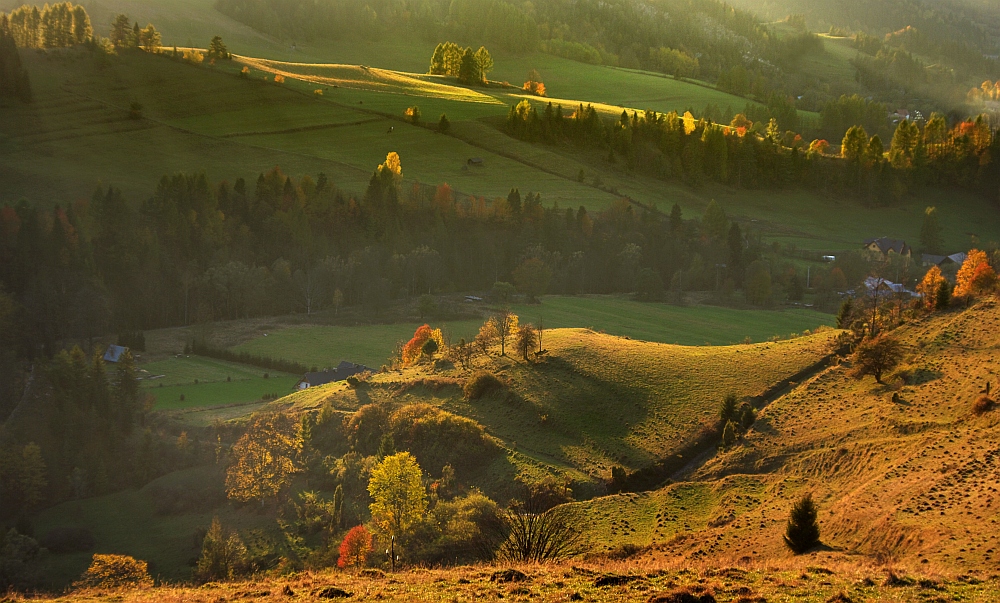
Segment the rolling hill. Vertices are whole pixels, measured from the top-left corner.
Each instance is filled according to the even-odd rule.
[[[906,362],[883,387],[868,378],[858,381],[848,375],[849,363],[831,366],[765,407],[753,428],[739,444],[676,476],[678,483],[654,492],[598,499],[584,504],[595,540],[612,547],[627,544],[651,547],[650,556],[687,562],[780,559],[787,554],[781,539],[791,501],[810,491],[819,505],[824,550],[816,554],[822,562],[847,561],[858,556],[890,562],[911,570],[959,573],[990,567],[1000,549],[992,526],[1000,519],[1000,497],[996,491],[1000,434],[997,414],[974,415],[971,405],[990,382],[995,388],[1000,370],[1000,307],[988,300],[966,311],[958,311],[912,322],[896,331],[908,350]]]
[[[342,412],[355,410],[363,405],[381,402],[395,404],[428,403],[478,422],[508,450],[517,472],[562,474],[578,484],[573,488],[588,497],[601,491],[613,465],[620,465],[631,471],[646,469],[697,444],[702,429],[714,424],[720,402],[729,392],[748,398],[759,395],[782,381],[815,366],[830,355],[839,331],[828,330],[786,341],[735,346],[691,347],[646,342],[596,333],[586,329],[546,329],[542,343],[548,351],[543,360],[531,365],[508,357],[489,357],[478,367],[495,373],[506,385],[501,391],[475,402],[466,401],[459,386],[469,374],[457,368],[440,370],[420,366],[374,375],[363,388],[352,388],[342,383],[311,388],[274,402],[271,407],[295,413],[332,408]]]

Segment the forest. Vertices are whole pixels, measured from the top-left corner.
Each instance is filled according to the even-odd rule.
[[[572,144],[607,150],[607,162],[623,162],[628,170],[668,180],[681,180],[694,185],[710,180],[741,188],[772,189],[791,184],[835,190],[841,194],[854,196],[876,206],[896,202],[912,187],[931,185],[961,186],[999,203],[1000,175],[994,160],[1000,150],[1000,136],[983,116],[949,127],[945,117],[935,113],[923,128],[906,119],[896,128],[888,147],[877,133],[870,137],[861,124],[849,127],[839,145],[839,155],[830,155],[830,143],[821,139],[808,142],[792,130],[782,130],[777,119],[754,123],[742,114],[735,115],[727,126],[686,114],[624,111],[617,121],[604,121],[593,107],[581,105],[568,116],[549,102],[541,114],[527,99],[510,108],[505,131],[522,140]],[[828,120],[835,122],[834,112],[844,105],[843,113],[852,113],[851,106],[865,106],[861,99],[845,99],[829,106]]]

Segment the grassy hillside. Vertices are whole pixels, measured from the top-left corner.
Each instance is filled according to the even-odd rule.
[[[164,173],[205,171],[211,180],[253,178],[276,165],[293,177],[324,172],[339,187],[360,194],[373,170],[389,151],[400,152],[405,180],[449,184],[461,195],[503,196],[513,187],[542,193],[543,202],[600,211],[620,193],[664,209],[678,202],[688,217],[701,215],[711,199],[717,199],[730,214],[772,239],[818,250],[854,249],[864,238],[883,235],[916,240],[925,206],[937,205],[948,248],[964,248],[973,233],[983,241],[1000,240],[1000,223],[991,204],[964,192],[924,190],[892,208],[873,208],[807,190],[740,191],[712,184],[698,189],[622,173],[598,155],[512,140],[488,122],[505,116],[508,105],[522,98],[503,89],[468,89],[410,72],[359,68],[344,62],[317,65],[276,63],[274,58],[245,60],[274,71],[277,64],[303,72],[303,77],[330,77],[324,85],[289,77],[284,85],[274,84],[273,73],[254,68],[248,81],[235,76],[239,64],[197,67],[141,53],[125,53],[99,65],[88,52],[23,53],[36,93],[36,102],[0,112],[0,174],[6,183],[0,201],[16,202],[19,198],[62,203],[87,198],[98,184],[114,184],[133,200],[145,197]],[[715,91],[667,78],[564,61],[552,69],[580,87],[556,85],[551,94],[569,104],[584,102],[626,103],[636,108],[683,109],[695,101],[684,95]],[[403,109],[419,104],[426,122],[433,123],[442,112],[452,120],[451,136],[402,122]],[[142,105],[142,120],[129,119],[129,107],[134,101]],[[483,157],[484,168],[465,169],[467,158]],[[346,78],[358,82],[358,88],[332,87]],[[659,95],[669,101],[664,105],[649,103]],[[620,112],[618,105],[608,104],[605,111]],[[317,87],[325,91],[321,98],[312,93]]]
[[[273,407],[299,411],[327,406],[348,411],[367,403],[390,400],[398,403],[427,402],[478,421],[493,435],[501,439],[512,452],[519,471],[534,471],[530,467],[551,467],[582,483],[585,492],[608,477],[612,464],[634,469],[645,467],[695,441],[700,427],[714,421],[720,402],[729,391],[741,396],[755,396],[783,379],[804,369],[827,355],[838,332],[832,330],[783,342],[719,347],[688,347],[646,342],[600,334],[584,329],[553,329],[545,332],[544,346],[548,353],[542,361],[529,365],[510,356],[484,358],[481,366],[495,373],[506,383],[504,391],[472,403],[465,401],[459,388],[447,379],[458,376],[460,382],[468,375],[459,369],[432,369],[423,365],[373,376],[367,387],[353,389],[341,384],[312,388],[275,402]],[[423,379],[442,380],[441,387],[422,387]]]
[[[823,542],[843,557],[858,554],[899,562],[903,567],[961,572],[994,564],[999,544],[993,531],[979,529],[1000,519],[1000,506],[994,486],[997,475],[998,417],[995,412],[979,417],[971,413],[972,404],[989,381],[995,386],[1000,365],[1000,307],[988,300],[965,312],[955,312],[917,321],[897,330],[907,349],[907,362],[882,387],[869,378],[858,381],[848,376],[849,364],[832,367],[804,383],[766,408],[747,437],[731,450],[711,458],[680,483],[653,493],[607,498],[585,503],[594,541],[613,547],[625,543],[655,547],[654,555],[691,560],[736,558],[745,555],[757,560],[786,555],[781,539],[792,500],[811,491],[819,506]]]
[[[680,307],[661,303],[642,303],[615,296],[547,296],[540,304],[516,305],[512,308],[524,322],[541,323],[546,328],[587,327],[614,335],[626,336],[646,341],[687,345],[722,345],[741,342],[748,337],[757,342],[834,324],[834,316],[810,310],[765,311],[739,310],[709,306]],[[398,342],[408,340],[421,322],[406,321],[393,324],[354,326],[328,326],[312,325],[272,329],[236,346],[234,350],[292,360],[310,366],[334,366],[344,359],[377,368],[386,362]],[[441,321],[429,317],[426,321],[443,330],[447,338],[455,343],[462,337],[471,342],[482,323],[481,319]]]

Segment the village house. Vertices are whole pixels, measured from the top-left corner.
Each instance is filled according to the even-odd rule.
[[[904,257],[912,257],[912,249],[905,241],[893,239],[886,237],[867,239],[864,243],[864,248],[870,252],[877,253],[884,257],[888,257],[892,254],[896,254]]]
[[[355,375],[367,372],[376,372],[376,370],[360,364],[343,361],[335,368],[327,368],[322,371],[312,372],[307,372],[296,385],[296,389],[302,390],[320,385],[346,380],[348,378]]]

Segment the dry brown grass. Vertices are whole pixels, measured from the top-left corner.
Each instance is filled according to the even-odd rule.
[[[969,577],[945,578],[897,571],[890,581],[885,570],[844,559],[799,559],[764,564],[723,562],[684,564],[658,561],[652,556],[617,562],[569,562],[561,564],[516,566],[527,578],[512,583],[492,580],[494,573],[509,566],[472,565],[445,569],[413,568],[393,573],[304,572],[288,576],[229,583],[212,583],[202,586],[164,585],[154,588],[114,591],[86,590],[41,600],[74,603],[89,601],[118,601],[122,603],[225,603],[239,601],[323,601],[322,592],[348,592],[347,601],[537,601],[551,602],[579,600],[616,602],[643,601],[664,603],[792,601],[807,603],[862,601],[924,602],[932,595],[946,601],[957,600],[976,602],[994,601],[1000,585],[996,577],[980,581]],[[14,596],[11,601],[26,600]]]

